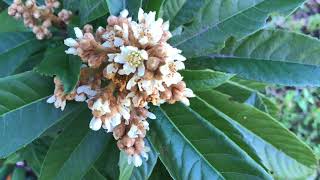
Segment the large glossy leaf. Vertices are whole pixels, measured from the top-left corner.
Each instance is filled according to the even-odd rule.
[[[33,55],[32,55],[25,60],[25,61],[15,68],[15,70],[11,73],[14,74],[24,73],[23,72],[34,70],[33,69],[43,60],[44,56],[44,49],[42,52],[40,49],[40,52],[37,52]]]
[[[286,85],[303,86],[307,85],[318,86],[320,85],[320,80],[314,76],[320,76],[320,62],[319,58],[320,41],[316,39],[299,34],[281,31],[264,30],[266,31],[260,31],[250,36],[239,42],[235,43],[230,42],[226,48],[221,52],[225,55],[214,55],[208,58],[202,58],[189,62],[190,67],[199,65],[206,68],[211,68],[237,74],[242,77],[259,81]]]
[[[163,0],[143,0],[143,8],[146,12],[153,11],[157,12],[158,17],[159,15],[159,11],[161,6],[163,2]]]
[[[175,46],[183,50],[184,54],[188,57],[193,57],[206,55],[218,52],[223,47],[226,40],[232,36],[238,39],[240,39],[262,28],[265,24],[268,17],[271,12],[283,12],[287,13],[291,10],[299,6],[305,0],[281,0],[283,1],[275,0],[247,0],[235,1],[215,0],[217,1],[207,0],[200,10],[196,10],[200,12],[193,18],[193,14],[189,15],[188,22],[192,17],[192,22],[185,28],[181,35],[176,36],[172,38],[171,43]],[[175,4],[175,2],[185,2],[182,6],[178,6],[178,15],[182,14],[181,18],[185,17],[183,15],[189,12],[189,8],[193,5],[195,1],[188,0],[172,1],[168,0],[168,3]],[[179,21],[180,16],[173,16],[169,15],[169,17],[173,17]],[[183,6],[189,2],[190,6]],[[169,10],[174,8],[170,6]],[[202,1],[196,1],[198,3]]]
[[[36,71],[42,74],[50,76],[56,75],[62,80],[64,87],[65,92],[69,92],[73,90],[77,83],[79,79],[80,75],[81,61],[78,56],[71,55],[67,55],[64,51],[65,51],[65,46],[58,46],[60,47],[46,49],[47,50],[41,63],[36,67]]]
[[[12,74],[19,65],[27,60],[30,55],[37,51],[41,49],[45,46],[45,42],[37,40],[33,34],[34,33],[28,32],[8,32],[4,33],[0,33],[0,77],[6,76]]]
[[[82,25],[101,17],[107,14],[108,12],[108,7],[106,1],[107,0],[80,0],[79,8],[80,10],[80,20]]]
[[[92,167],[86,174],[82,179],[83,180],[107,180],[96,168]],[[111,162],[107,162],[105,163],[109,163]]]
[[[186,82],[187,86],[195,91],[202,91],[214,88],[219,86],[224,83],[232,77],[233,75],[215,71],[209,70],[184,70],[180,72],[183,77],[183,80]]]
[[[160,160],[158,160],[155,167],[154,168],[154,169],[149,179],[152,180],[164,180],[162,179],[168,180],[172,180],[172,178],[163,164]]]
[[[77,0],[63,0],[63,6],[64,8],[69,10],[76,11],[79,9],[79,3],[78,5],[79,1]]]
[[[265,92],[266,88],[268,85],[268,84],[256,81],[251,80],[247,80],[236,76],[234,76],[231,80],[234,82],[249,88],[253,90],[255,90],[261,92]]]
[[[154,146],[159,152],[159,156],[161,160],[167,168],[172,177],[176,179],[262,179],[270,179],[270,177],[263,168],[252,159],[248,155],[226,136],[223,133],[213,126],[208,124],[206,120],[193,111],[192,111],[181,104],[177,104],[173,105],[163,105],[154,111],[157,116],[156,120],[151,121],[150,139]]]
[[[119,173],[120,173],[118,165],[120,155],[119,157],[119,154],[120,152],[116,144],[116,141],[114,140],[110,140],[108,143],[107,147],[95,163],[93,167],[102,175],[106,178],[109,179],[118,179],[119,177]]]
[[[13,76],[9,76],[4,78],[0,78],[0,117],[5,116],[5,113],[13,112],[36,101],[40,100],[52,93],[53,89],[51,83],[48,83],[51,79],[43,77],[33,72],[24,72],[26,73],[18,74]]]
[[[24,25],[22,21],[18,21],[11,16],[8,15],[7,8],[0,13],[0,23],[1,21],[0,29],[0,33],[7,32],[20,32],[29,31]]]
[[[117,16],[118,16],[120,12],[124,9],[127,9],[132,17],[137,17],[138,11],[140,6],[141,8],[142,4],[142,0],[106,0],[110,14]]]
[[[53,138],[48,136],[44,137],[42,137],[37,139],[20,151],[18,153],[21,157],[23,161],[24,159],[27,163],[28,167],[31,167],[34,173],[39,177],[41,168],[45,157],[50,146],[53,140]]]
[[[204,7],[207,2],[208,4],[208,0],[195,0],[197,1],[191,0],[173,0],[175,1],[169,0],[163,0],[161,7],[159,11],[159,16],[165,19],[166,20],[170,20],[170,27],[172,30],[181,25],[185,24],[190,23],[194,20],[200,9]]]
[[[44,131],[52,126],[64,118],[70,115],[73,111],[77,110],[77,106],[70,105],[62,112],[58,109],[54,108],[51,104],[46,103],[46,99],[42,99],[44,100],[34,102],[22,107],[18,108],[14,111],[3,114],[0,118],[0,159],[7,156],[30,143],[41,135]],[[16,130],[18,126],[18,131]]]
[[[216,90],[231,96],[233,100],[243,103],[246,103],[251,105],[269,114],[274,117],[278,117],[280,111],[276,104],[264,95],[254,89],[252,89],[244,84],[241,84],[237,82],[231,80],[227,82],[216,88]]]
[[[95,132],[88,128],[88,123],[92,115],[85,107],[85,111],[82,107],[82,109],[78,110],[78,114],[69,119],[73,122],[68,125],[68,126],[55,140],[52,144],[45,158],[41,171],[40,175],[40,179],[80,179],[85,176],[87,172],[91,169],[94,163],[102,153],[109,141],[111,137],[107,135],[104,131]]]
[[[279,179],[305,179],[313,173],[317,164],[317,160],[309,147],[308,147],[294,135],[286,129],[270,116],[254,108],[244,104],[233,101],[231,97],[215,91],[210,91],[206,92],[198,92],[199,98],[195,98],[191,103],[191,108],[209,121],[226,134],[241,147],[247,151],[249,155],[255,159],[259,163],[264,165],[273,176]]]

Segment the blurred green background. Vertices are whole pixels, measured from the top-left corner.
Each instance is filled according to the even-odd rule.
[[[282,123],[306,143],[309,144],[319,158],[320,158],[320,89],[312,87],[293,87],[273,86],[269,86],[266,91],[267,95],[275,101],[279,105],[280,111],[279,118]],[[280,16],[276,14],[272,15],[270,22],[270,28],[275,28],[287,30],[305,34],[316,38],[320,38],[320,0],[309,0],[306,4],[298,9],[294,14],[288,17]],[[320,179],[320,170],[318,170],[318,177],[315,179]],[[319,76],[314,78],[320,78]]]

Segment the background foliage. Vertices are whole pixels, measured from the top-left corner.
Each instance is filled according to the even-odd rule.
[[[63,0],[64,7],[71,9],[76,16],[70,26],[81,26],[89,22],[95,25],[104,25],[106,17],[110,14],[117,14],[124,8],[128,8],[135,19],[139,5],[147,11],[152,10],[158,11],[160,17],[171,21],[171,29],[174,35],[170,43],[183,51],[187,59],[187,70],[182,72],[189,87],[193,89],[197,96],[191,100],[191,107],[179,104],[151,108],[157,116],[157,120],[150,121],[150,131],[146,142],[152,149],[149,160],[138,168],[127,165],[126,160],[118,150],[113,139],[103,131],[95,132],[88,129],[88,121],[91,115],[82,104],[70,103],[63,113],[44,102],[52,92],[52,75],[59,75],[68,91],[73,89],[78,77],[80,62],[64,54],[62,41],[65,37],[58,32],[53,40],[36,41],[32,34],[17,21],[7,16],[6,7],[11,2],[6,0],[0,4],[1,9],[0,18],[4,24],[0,25],[0,152],[2,167],[0,171],[0,178],[9,176],[13,179],[33,178],[46,179],[187,179],[303,179],[313,178],[318,164],[316,156],[306,144],[278,122],[279,109],[264,93],[267,82],[293,86],[320,85],[320,63],[320,41],[316,39],[297,33],[265,28],[270,26],[268,22],[271,13],[287,16],[305,2],[301,0],[245,0],[241,1],[181,0],[174,1],[168,0],[132,0],[128,1],[106,0],[83,0],[79,1]],[[303,111],[307,117],[310,109],[309,104],[317,104],[316,100],[311,101],[309,90],[302,90],[304,100],[300,101],[289,110],[284,102],[282,110],[283,118],[287,112]],[[308,23],[309,34],[315,35],[317,25],[315,17],[314,23]],[[290,123],[289,127],[300,127],[292,130],[300,132],[302,126],[294,126]],[[305,123],[314,125],[314,120],[306,120]]]

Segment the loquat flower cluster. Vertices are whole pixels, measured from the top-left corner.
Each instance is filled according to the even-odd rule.
[[[52,25],[61,28],[66,28],[66,25],[70,20],[72,13],[73,12],[63,9],[59,12],[57,16],[54,14],[54,10],[60,6],[60,2],[56,0],[45,0],[45,5],[38,6],[35,0],[27,0],[23,3],[22,0],[14,0],[12,4],[8,7],[8,14],[13,17],[17,19],[23,18],[25,26],[31,28],[34,34],[36,35],[37,39],[41,40],[47,37],[48,38],[52,36],[52,34],[49,29]]]
[[[194,97],[192,90],[187,88],[182,76],[178,71],[185,68],[184,61],[187,59],[181,55],[181,50],[172,47],[167,41],[171,36],[169,29],[169,22],[163,22],[162,18],[156,19],[156,12],[145,13],[141,8],[138,14],[138,21],[133,21],[127,10],[123,10],[118,17],[114,16],[110,16],[107,21],[108,25],[105,27],[98,27],[94,33],[92,25],[85,25],[82,31],[79,27],[74,28],[76,38],[68,38],[63,42],[69,47],[66,51],[67,54],[79,56],[83,60],[83,65],[81,69],[80,79],[74,91],[68,94],[64,93],[63,85],[57,77],[55,79],[55,88],[54,95],[48,99],[48,103],[54,103],[55,107],[64,109],[67,100],[84,101],[88,104],[88,108],[92,111],[93,117],[88,125],[91,129],[96,131],[102,128],[108,132],[112,132],[114,137],[117,141],[117,146],[128,155],[128,163],[132,163],[136,166],[140,166],[143,158],[147,159],[149,148],[145,144],[144,139],[149,128],[148,119],[156,119],[156,116],[148,110],[150,104],[158,106],[164,103],[168,103],[172,104],[179,101],[189,106],[189,98]]]

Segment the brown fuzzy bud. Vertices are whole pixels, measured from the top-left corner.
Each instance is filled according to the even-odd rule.
[[[172,91],[173,97],[175,100],[179,100],[184,96],[182,91],[178,90],[180,89],[173,88]]]
[[[125,147],[120,139],[118,142],[117,140],[117,147],[121,150],[123,150]]]
[[[135,139],[131,138],[126,135],[127,136],[124,136],[121,140],[123,144],[127,147],[132,147],[134,145],[135,141]]]
[[[159,66],[161,60],[159,58],[155,57],[149,57],[148,61],[146,63],[147,69],[149,69],[151,71],[155,71]]]
[[[126,154],[130,155],[134,155],[135,151],[135,149],[133,147],[129,147],[124,150],[126,153]]]
[[[117,140],[123,137],[124,133],[125,135],[126,125],[123,123],[120,124],[113,129],[113,135],[116,140]]]
[[[117,24],[118,20],[119,19],[115,16],[109,16],[107,20],[108,25],[113,26]]]
[[[154,73],[152,71],[146,70],[144,76],[143,75],[144,79],[148,80],[152,80],[154,76]]]
[[[42,27],[48,28],[51,27],[52,24],[50,19],[48,19],[44,21],[42,25]]]
[[[143,138],[138,138],[138,140],[137,138],[134,146],[136,150],[136,152],[137,150],[140,155],[141,150],[142,152],[145,146],[145,142],[144,144]]]
[[[162,91],[160,98],[161,96],[161,98],[166,100],[171,99],[172,95],[172,91],[168,88],[167,87],[163,93]]]
[[[92,33],[93,31],[93,26],[89,24],[86,24],[83,28],[84,32],[87,33]]]

